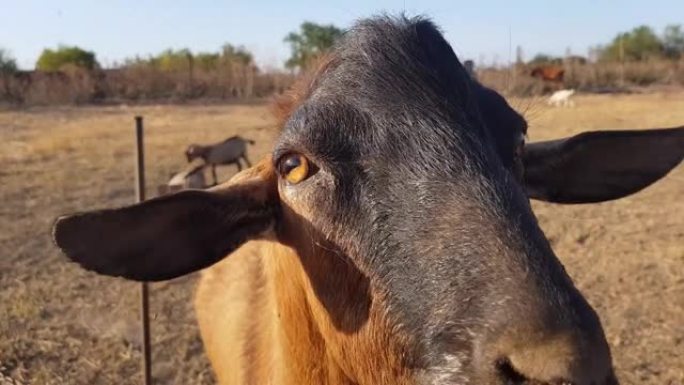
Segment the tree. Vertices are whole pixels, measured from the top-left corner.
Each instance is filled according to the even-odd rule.
[[[291,58],[284,64],[289,68],[305,68],[316,58],[331,48],[336,40],[343,34],[343,31],[333,25],[321,25],[310,22],[303,22],[300,27],[299,32],[291,32],[285,37],[284,41],[290,45],[291,51]]]
[[[191,67],[195,67],[200,70],[205,71],[213,71],[224,65],[228,65],[237,64],[247,66],[253,63],[253,55],[242,46],[237,47],[230,44],[225,44],[218,53],[210,52],[202,52],[193,54],[189,49],[185,48],[176,50],[172,49],[168,49],[146,60],[140,59],[129,61],[130,64],[139,63],[145,63],[161,71],[170,72],[177,72],[188,71]]]
[[[558,64],[562,64],[562,58],[554,57],[550,55],[541,53],[540,53],[532,57],[534,58],[527,63],[530,65],[537,65]]]
[[[48,71],[52,72],[61,70],[68,65],[91,70],[98,68],[99,65],[93,52],[84,50],[76,46],[59,46],[56,50],[48,49],[44,49],[39,58],[36,64],[36,69],[42,71]]]
[[[190,50],[186,48],[177,50],[168,49],[151,59],[151,64],[158,69],[165,72],[188,71],[192,65],[193,56]]]
[[[9,73],[15,73],[18,69],[16,61],[10,54],[7,50],[0,48],[0,73],[6,74]]]
[[[622,60],[633,61],[639,61],[663,55],[663,43],[650,27],[643,25],[633,29],[632,31],[618,34],[609,45],[605,47],[601,50],[600,59],[608,61],[618,61]]]
[[[226,85],[222,98],[229,96],[238,97],[249,97],[253,94],[254,78],[259,69],[254,65],[253,55],[247,49],[242,46],[234,46],[230,44],[225,44],[222,48],[220,59],[220,63],[222,78]]]
[[[204,71],[213,71],[217,69],[220,57],[220,55],[216,53],[209,53],[203,52],[205,53],[198,53],[194,55],[195,66],[200,69]]]
[[[230,44],[225,44],[222,48],[221,56],[224,61],[238,63],[246,66],[253,63],[253,56],[247,49],[242,46],[234,46]]]
[[[682,25],[667,25],[664,31],[663,40],[664,52],[666,56],[670,58],[677,59],[684,55],[684,31],[682,31]]]

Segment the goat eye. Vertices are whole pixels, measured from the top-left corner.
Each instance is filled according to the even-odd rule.
[[[300,154],[290,154],[285,156],[279,161],[278,170],[281,176],[285,178],[286,181],[292,184],[297,184],[306,179],[309,175],[310,169],[308,159]]]

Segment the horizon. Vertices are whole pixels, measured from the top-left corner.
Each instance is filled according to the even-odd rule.
[[[586,56],[590,48],[609,43],[617,34],[647,24],[660,36],[667,24],[684,24],[684,3],[671,0],[651,0],[646,8],[632,2],[624,3],[613,0],[596,3],[589,0],[580,0],[569,6],[550,6],[539,0],[521,2],[512,7],[503,0],[493,0],[479,3],[449,4],[444,0],[421,2],[409,0],[383,0],[373,5],[364,4],[358,0],[340,1],[324,4],[303,0],[284,4],[268,0],[255,7],[250,3],[216,4],[209,0],[196,1],[191,5],[176,1],[164,3],[151,1],[137,3],[130,0],[121,1],[116,4],[93,4],[83,0],[67,0],[58,5],[36,0],[12,3],[4,7],[3,21],[0,25],[0,47],[10,52],[22,70],[32,70],[42,50],[60,45],[78,46],[95,53],[98,61],[105,68],[123,63],[125,59],[155,55],[167,49],[189,48],[192,52],[216,52],[226,43],[244,47],[253,53],[257,66],[266,69],[282,69],[290,53],[289,47],[283,40],[287,33],[297,30],[303,21],[334,25],[346,30],[357,19],[383,13],[427,16],[441,29],[461,60],[471,59],[480,64],[508,64],[515,60],[516,47],[522,47],[525,61],[539,54],[562,56],[569,50],[574,55]]]

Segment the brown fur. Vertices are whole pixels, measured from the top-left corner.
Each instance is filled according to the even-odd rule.
[[[357,383],[400,384],[407,374],[402,372],[405,363],[400,363],[402,347],[396,342],[403,340],[399,331],[389,329],[382,302],[382,293],[372,291],[369,280],[347,259],[338,255],[309,225],[307,221],[284,207],[284,228],[299,230],[283,234],[280,242],[258,241],[249,242],[225,259],[204,272],[198,288],[195,304],[200,328],[207,352],[221,384],[353,384]],[[259,175],[270,177],[269,160],[263,160],[259,165],[236,176],[234,183]],[[392,371],[375,372],[376,367],[396,368]],[[384,355],[372,354],[384,350]],[[353,350],[354,356],[344,355]]]
[[[313,246],[307,252],[318,253],[305,256],[296,254],[292,248],[273,242],[249,242],[228,258],[204,272],[198,289],[195,303],[199,323],[206,349],[220,384],[352,384],[357,383],[402,384],[401,347],[395,344],[400,337],[387,328],[380,295],[372,295],[368,292],[359,292],[358,273],[349,263],[331,255],[321,255],[321,250],[312,239],[300,239]],[[337,288],[334,292],[347,294],[356,291],[358,296],[367,296],[361,303],[371,308],[356,310],[340,306],[344,298],[327,298],[324,304],[316,293],[322,285],[335,285],[340,282],[325,282],[333,270],[339,281],[348,282],[347,287]],[[396,371],[379,373],[373,369],[379,367],[393,367]],[[343,345],[356,353],[352,356],[343,355]],[[341,327],[336,325],[341,314],[347,315]],[[370,354],[379,351],[386,351],[384,355]],[[329,310],[330,303],[339,306]]]
[[[544,81],[559,83],[562,83],[564,80],[564,70],[562,67],[553,65],[549,65],[545,66],[540,66],[533,68],[529,75],[538,78]]]

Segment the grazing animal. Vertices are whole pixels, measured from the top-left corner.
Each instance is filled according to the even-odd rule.
[[[247,143],[254,145],[254,141],[237,136],[233,136],[221,142],[210,145],[203,145],[193,144],[188,147],[185,154],[189,163],[196,158],[202,158],[206,164],[211,166],[212,174],[215,186],[218,183],[215,166],[220,165],[237,164],[238,172],[243,169],[239,159],[243,159],[248,167],[252,167],[247,155]]]
[[[423,19],[381,17],[361,21],[348,31],[317,69],[298,83],[276,106],[281,130],[271,154],[227,182],[206,191],[185,191],[126,207],[75,214],[58,218],[52,231],[56,243],[70,259],[97,273],[151,282],[170,279],[204,269],[195,304],[205,348],[221,384],[536,384],[615,385],[609,349],[598,316],[579,292],[553,252],[530,208],[529,198],[568,203],[605,201],[631,194],[661,178],[684,157],[684,128],[647,131],[593,132],[555,141],[524,145],[526,121],[497,93],[471,79],[435,25]]]
[[[159,195],[162,195],[186,189],[202,189],[206,188],[206,183],[204,175],[204,170],[207,164],[201,164],[197,165],[191,165],[184,170],[172,176],[167,184],[159,187],[158,190]]]
[[[531,70],[530,75],[543,81],[557,83],[563,83],[564,79],[565,70],[561,66],[553,65],[543,65],[541,66],[536,66]]]
[[[573,94],[574,96],[575,90],[573,89],[565,89],[554,92],[548,99],[547,102],[548,105],[552,106],[561,107],[559,106],[569,107],[574,106],[574,101],[570,99]]]

